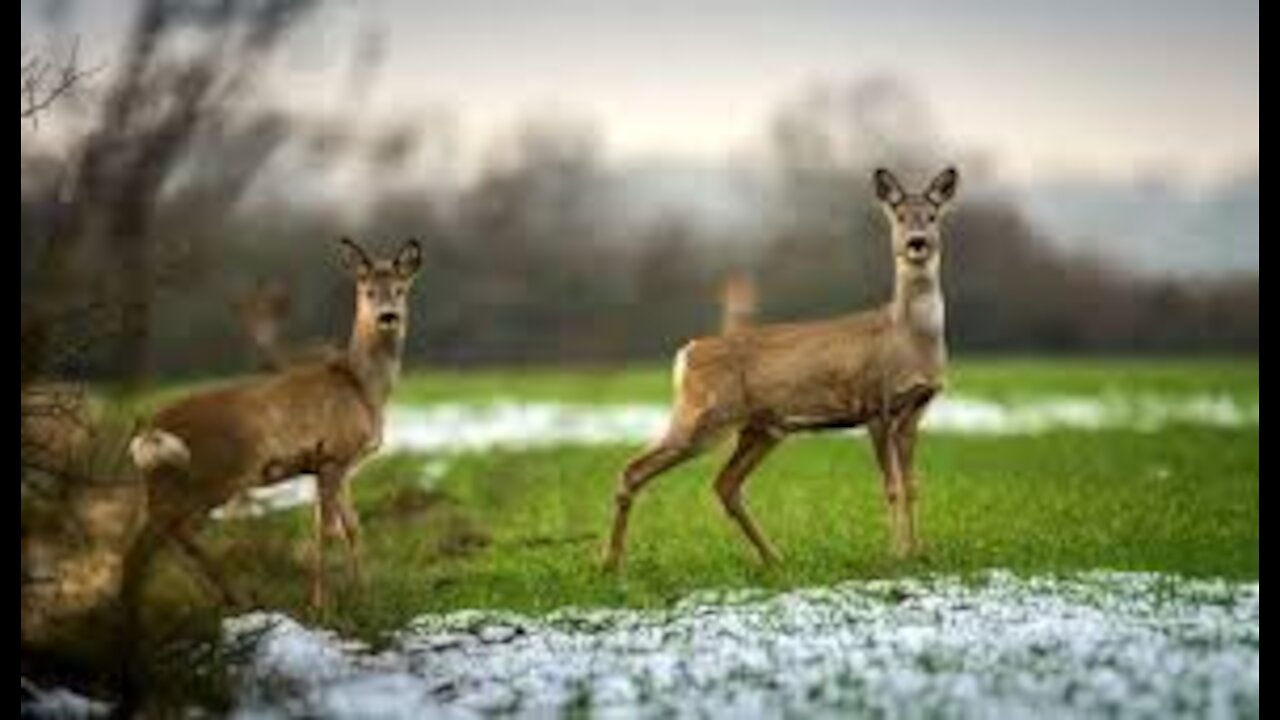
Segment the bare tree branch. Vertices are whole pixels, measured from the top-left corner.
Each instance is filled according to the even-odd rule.
[[[81,69],[79,59],[79,42],[75,41],[62,60],[54,60],[35,52],[22,51],[21,68],[21,120],[36,122],[40,114],[51,107],[63,96],[70,92],[87,77],[97,72],[99,68]]]

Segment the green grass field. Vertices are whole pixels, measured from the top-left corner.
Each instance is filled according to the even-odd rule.
[[[928,552],[909,563],[891,559],[879,479],[865,438],[828,435],[794,438],[777,451],[752,478],[747,495],[756,516],[786,558],[775,571],[761,568],[738,531],[725,517],[709,485],[727,447],[661,477],[639,500],[633,515],[629,564],[617,578],[597,573],[595,560],[611,516],[615,475],[636,446],[572,447],[456,456],[438,483],[423,484],[423,466],[434,459],[406,454],[381,456],[367,465],[356,481],[358,505],[364,521],[366,582],[362,590],[346,583],[337,542],[330,574],[336,593],[324,623],[371,640],[425,612],[478,608],[541,612],[564,606],[663,606],[697,589],[747,587],[784,588],[830,584],[845,579],[970,572],[992,567],[1039,575],[1098,569],[1154,570],[1187,575],[1257,579],[1259,548],[1259,429],[1182,426],[1155,431],[1055,432],[1019,437],[943,435],[923,439],[918,460],[924,483],[922,526]],[[1113,393],[1176,395],[1221,394],[1257,402],[1258,364],[1246,361],[1145,361],[1059,362],[1012,360],[959,363],[950,388],[965,395],[996,398]],[[670,393],[665,369],[618,371],[413,374],[404,381],[398,401],[419,404],[506,398],[584,402],[663,401]],[[241,584],[267,605],[306,617],[310,509],[299,509],[262,518],[213,523],[205,536]],[[187,605],[203,597],[172,562],[154,585],[158,596]]]
[[[955,361],[950,373],[949,390],[999,399],[1049,394],[1140,393],[1176,393],[1215,392],[1237,397],[1256,396],[1258,387],[1258,363],[1231,359],[1184,360],[1168,359],[1047,360],[1012,358],[970,360]],[[656,366],[625,369],[585,369],[573,371],[525,370],[500,371],[436,372],[408,376],[401,384],[396,397],[405,402],[418,403],[478,400],[505,397],[533,400],[596,403],[669,400],[671,393],[671,376],[669,367]]]

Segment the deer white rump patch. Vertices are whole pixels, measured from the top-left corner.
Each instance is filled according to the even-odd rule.
[[[676,353],[673,368],[673,384],[676,389],[682,387],[687,368],[687,355],[689,351],[689,346],[686,346]]]
[[[129,453],[134,465],[144,472],[150,472],[161,467],[185,468],[190,463],[190,452],[185,442],[174,434],[160,429],[147,429],[132,438],[129,444]]]

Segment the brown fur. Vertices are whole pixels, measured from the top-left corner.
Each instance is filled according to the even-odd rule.
[[[356,280],[356,311],[350,349],[331,360],[291,367],[272,375],[252,378],[189,396],[159,410],[133,444],[134,459],[147,476],[150,506],[146,542],[137,551],[140,564],[164,538],[176,539],[229,602],[241,602],[192,537],[209,512],[249,488],[277,483],[302,475],[316,475],[318,490],[313,602],[324,604],[323,565],[324,537],[332,532],[344,536],[353,572],[358,575],[359,522],[350,500],[349,475],[356,465],[381,445],[383,410],[398,374],[407,321],[407,294],[421,259],[417,243],[407,244],[394,261],[372,261],[353,243],[346,241],[347,262]]]
[[[727,334],[695,340],[681,350],[675,362],[675,405],[666,435],[629,463],[619,478],[613,531],[603,557],[605,569],[615,569],[621,562],[631,506],[636,495],[658,475],[708,450],[729,434],[737,433],[737,448],[714,483],[727,513],[739,526],[765,562],[774,562],[778,556],[747,510],[740,492],[748,476],[781,440],[795,432],[867,426],[883,476],[895,548],[902,554],[916,547],[916,480],[913,466],[917,424],[928,403],[943,388],[947,359],[940,278],[941,242],[939,219],[955,193],[958,176],[950,169],[937,177],[924,194],[908,196],[888,171],[876,172],[877,194],[891,223],[896,279],[893,300],[879,308],[830,320],[738,328]]]

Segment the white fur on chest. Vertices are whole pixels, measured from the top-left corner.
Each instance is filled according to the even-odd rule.
[[[935,292],[930,292],[918,295],[910,300],[907,309],[907,321],[913,329],[924,334],[941,335],[945,328],[945,304],[941,293]]]

